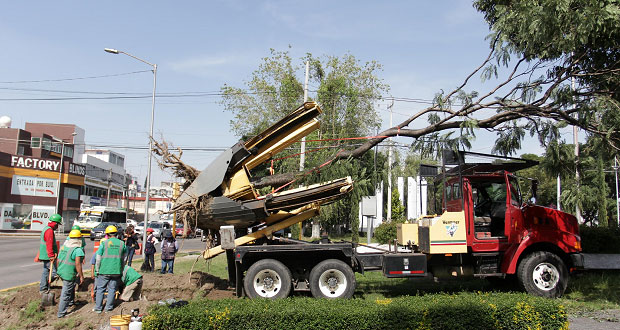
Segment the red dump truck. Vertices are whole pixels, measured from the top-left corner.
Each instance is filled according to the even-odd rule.
[[[425,216],[398,226],[397,243],[407,248],[390,251],[361,252],[358,245],[350,242],[334,243],[323,241],[312,243],[273,236],[273,231],[262,232],[253,245],[236,246],[232,226],[222,229],[222,247],[228,254],[229,276],[239,295],[268,298],[287,297],[291,291],[311,291],[314,297],[347,298],[353,295],[356,283],[354,272],[380,271],[387,277],[451,277],[516,278],[520,286],[529,293],[545,297],[560,297],[566,289],[571,271],[587,269],[620,269],[620,255],[582,254],[578,222],[574,216],[558,210],[537,205],[532,200],[524,201],[518,178],[512,172],[535,165],[533,161],[511,158],[501,163],[466,163],[459,161],[457,166],[441,174],[444,188],[443,214],[435,216]],[[537,185],[533,182],[533,197]],[[462,152],[455,157],[462,158]]]
[[[287,297],[292,290],[310,290],[315,297],[344,298],[352,296],[356,286],[354,272],[381,271],[388,277],[455,277],[516,278],[523,289],[532,294],[548,297],[559,297],[567,287],[570,272],[580,269],[620,269],[620,257],[616,255],[594,255],[581,253],[581,241],[577,219],[568,213],[536,205],[535,200],[525,201],[515,171],[537,164],[528,160],[506,157],[488,162],[466,161],[467,154],[480,158],[495,156],[461,152],[445,152],[443,172],[437,175],[443,191],[443,207],[440,215],[424,216],[398,226],[396,246],[402,246],[394,251],[369,250],[351,242],[331,243],[325,240],[315,243],[279,238],[274,233],[318,215],[321,206],[338,199],[352,191],[354,182],[348,177],[305,187],[292,187],[294,180],[264,195],[260,194],[251,171],[273,158],[277,154],[319,127],[318,117],[322,109],[314,102],[306,102],[266,130],[246,141],[241,141],[221,154],[195,178],[176,201],[172,211],[194,211],[197,205],[207,205],[195,213],[199,229],[220,230],[221,245],[203,251],[205,259],[227,252],[229,276],[239,295],[270,298]]]

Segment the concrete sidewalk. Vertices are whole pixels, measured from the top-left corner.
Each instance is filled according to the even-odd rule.
[[[14,229],[0,229],[0,237],[29,237],[40,236],[41,232],[41,231],[34,230]]]

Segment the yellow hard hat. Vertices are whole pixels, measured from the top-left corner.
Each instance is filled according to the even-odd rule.
[[[76,229],[70,231],[69,236],[71,238],[81,238],[82,236],[81,231]]]
[[[117,233],[117,229],[116,226],[112,225],[110,225],[106,227],[105,232],[107,234],[113,233]]]

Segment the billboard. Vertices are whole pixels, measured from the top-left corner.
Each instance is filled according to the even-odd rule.
[[[7,203],[0,203],[0,220],[1,224],[0,228],[3,229],[13,229],[12,225],[13,219],[14,221],[13,210],[13,204]]]
[[[31,228],[29,229],[36,230],[42,230],[47,224],[51,215],[55,213],[55,206],[46,206],[32,205],[31,222]]]
[[[57,197],[57,181],[59,180],[45,178],[14,175],[12,181],[11,194],[16,195],[28,196],[51,197]]]

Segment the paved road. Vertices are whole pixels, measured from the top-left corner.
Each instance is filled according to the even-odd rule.
[[[40,281],[42,270],[42,263],[34,263],[34,257],[37,252],[39,241],[39,237],[14,237],[0,236],[0,290],[29,283]],[[188,239],[183,242],[180,252],[198,251],[204,248],[205,244],[198,239]],[[93,253],[93,242],[86,238],[87,247],[85,248],[86,260],[89,261]],[[58,241],[63,242],[65,237],[57,237]],[[140,256],[135,256],[134,260],[143,258]],[[84,268],[90,269],[90,266]]]

